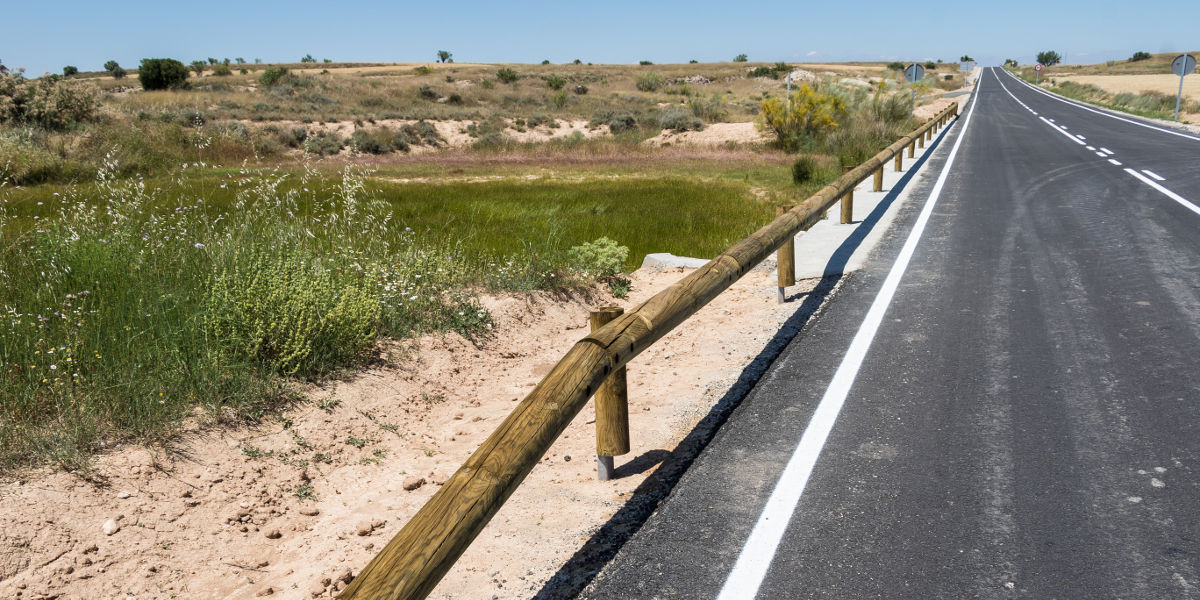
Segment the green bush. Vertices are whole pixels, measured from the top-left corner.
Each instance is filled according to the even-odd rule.
[[[155,58],[141,59],[138,71],[139,81],[143,89],[148,91],[153,90],[184,89],[187,85],[188,69],[182,62],[172,59]]]
[[[806,155],[798,158],[791,168],[793,183],[797,185],[803,185],[814,179],[820,169],[820,164],[811,156]]]
[[[503,83],[510,84],[515,83],[519,78],[516,72],[509,68],[503,68],[497,71],[496,76],[499,81]]]
[[[641,60],[640,62],[639,60],[639,65],[644,66],[650,66],[654,64],[652,61],[645,60]]]
[[[936,70],[938,65],[935,63],[931,61],[927,61],[923,66],[928,71],[932,71]]]
[[[219,64],[213,68],[213,76],[230,76],[233,74],[231,69],[229,65],[225,64]]]
[[[566,91],[560,90],[551,95],[550,98],[551,103],[557,108],[561,109],[565,107],[568,101],[568,96]]]
[[[666,79],[661,73],[655,72],[648,72],[637,77],[635,81],[636,88],[641,91],[652,92],[656,91],[666,85]]]
[[[898,61],[894,61],[887,64],[886,68],[890,70],[897,71],[904,71],[906,65],[902,62]]]
[[[586,95],[590,89],[585,85],[576,85],[573,91],[576,95]]]
[[[565,79],[557,75],[552,75],[546,78],[547,87],[554,90],[561,90],[567,83]]]
[[[191,62],[189,68],[194,72],[197,77],[201,76],[205,69],[206,65],[205,61],[197,60]]]
[[[615,135],[629,131],[633,131],[638,129],[638,122],[635,116],[629,113],[622,113],[620,114],[615,114],[606,119],[605,123],[609,125],[611,133]]]
[[[73,66],[65,66],[63,69],[63,77],[70,77],[79,73],[77,68]]]
[[[659,120],[661,129],[669,129],[676,132],[691,131],[700,131],[704,129],[704,122],[699,118],[693,115],[691,111],[679,108],[675,108],[663,112],[660,116]]]
[[[756,78],[761,77],[773,79],[778,79],[779,75],[777,71],[772,67],[760,66],[750,71],[747,76],[751,78]]]
[[[361,129],[356,130],[351,138],[351,144],[360,152],[379,155],[399,151],[406,152],[410,151],[410,143],[408,137],[403,133],[390,131],[386,128],[382,128],[372,132]]]
[[[738,54],[733,60],[733,62],[748,62],[748,56],[745,54]]]
[[[435,101],[443,97],[441,93],[428,86],[421,86],[418,91],[419,96],[424,99],[432,101]]]
[[[414,68],[414,72],[418,75],[428,75],[434,73],[434,70],[431,68],[423,65],[418,67]]]
[[[551,64],[549,60],[547,59],[548,60],[544,60],[540,63],[543,65],[547,65]]]
[[[781,73],[786,73],[792,70],[791,66],[783,62],[776,62],[773,68],[776,72]]]
[[[1132,57],[1129,60],[1129,62],[1135,62],[1152,59],[1152,56],[1149,52],[1139,51],[1134,53]]]
[[[259,78],[259,82],[263,85],[269,87],[278,84],[288,73],[288,69],[285,67],[267,68]]]
[[[724,121],[729,112],[725,105],[725,98],[715,92],[710,98],[706,100],[698,96],[689,99],[688,106],[691,110],[694,116],[702,120],[707,123],[715,123]]]
[[[303,148],[305,152],[322,156],[335,154],[339,152],[345,145],[342,139],[334,134],[326,132],[321,132],[314,136],[310,136],[303,142]]]
[[[0,123],[29,124],[52,130],[62,130],[73,124],[91,119],[99,106],[99,89],[83,81],[63,79],[55,75],[34,80],[12,77],[0,77]]]
[[[629,247],[621,246],[614,241],[606,237],[601,237],[595,241],[570,248],[568,254],[572,267],[589,273],[597,277],[610,277],[621,273],[623,265],[629,254]]]

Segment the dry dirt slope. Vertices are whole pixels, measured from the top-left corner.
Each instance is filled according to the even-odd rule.
[[[394,366],[363,371],[352,380],[309,389],[312,402],[287,415],[289,427],[278,421],[250,430],[217,425],[193,430],[169,453],[120,447],[98,459],[99,485],[66,473],[36,474],[0,485],[0,598],[249,598],[263,595],[293,599],[333,596],[398,530],[566,350],[586,332],[588,308],[614,302],[630,308],[683,276],[682,270],[635,272],[632,295],[619,301],[600,291],[571,297],[507,296],[486,299],[502,335],[475,343],[456,336],[431,337],[392,347]],[[819,280],[800,282],[790,303],[777,306],[768,264],[749,275],[634,362],[629,369],[633,452],[618,459],[618,481],[595,481],[592,413],[586,408],[432,595],[436,598],[570,597],[664,494],[698,445],[697,422],[713,423],[714,408],[727,411],[803,321],[832,289],[828,283],[811,295]]]

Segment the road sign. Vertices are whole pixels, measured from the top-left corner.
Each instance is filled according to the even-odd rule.
[[[1041,64],[1037,64],[1034,68],[1035,68],[1035,71],[1041,71],[1043,67]]]
[[[907,82],[915,82],[924,79],[925,73],[925,69],[920,65],[914,63],[905,68],[905,77]]]
[[[1179,110],[1181,102],[1183,82],[1183,78],[1195,70],[1197,63],[1196,59],[1190,55],[1185,54],[1176,57],[1172,63],[1172,71],[1180,77],[1180,82],[1179,91],[1177,97],[1177,104],[1175,112],[1175,120],[1178,120]]]

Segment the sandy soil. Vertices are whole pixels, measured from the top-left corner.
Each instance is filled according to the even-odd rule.
[[[588,307],[615,303],[630,308],[685,275],[682,269],[658,270],[635,271],[630,296],[618,301],[602,290],[562,297],[510,295],[484,298],[495,318],[497,335],[474,343],[453,334],[382,347],[390,363],[306,391],[312,400],[257,428],[194,424],[168,453],[125,445],[98,458],[93,481],[66,473],[36,473],[0,484],[0,597],[82,599],[247,598],[265,596],[293,599],[332,596],[370,560],[586,330]],[[438,588],[434,598],[571,597],[646,517],[762,371],[835,287],[831,279],[801,281],[787,305],[777,305],[768,261],[630,364],[629,371],[632,453],[617,460],[619,479],[608,483],[595,480],[593,411],[586,407]]]
[[[1055,75],[1055,79],[1064,79],[1080,83],[1093,84],[1110,93],[1155,91],[1174,96],[1179,92],[1179,77],[1172,74],[1160,74],[1158,75],[1112,75],[1106,76],[1084,75],[1075,75],[1069,76]],[[1184,78],[1183,93],[1185,97],[1200,99],[1200,76],[1193,75]]]
[[[642,142],[648,145],[660,146],[672,144],[722,145],[731,143],[744,144],[764,143],[768,140],[756,128],[754,123],[718,123],[707,125],[703,131],[689,131],[676,133],[665,129],[661,134]]]

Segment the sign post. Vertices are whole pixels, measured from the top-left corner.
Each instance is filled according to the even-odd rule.
[[[910,83],[914,83],[923,79],[925,75],[925,70],[923,66],[914,63],[907,66],[904,72],[906,81]],[[910,90],[910,118],[912,117],[915,107],[915,90]]]
[[[1195,70],[1197,63],[1196,59],[1190,55],[1185,54],[1177,57],[1172,63],[1172,71],[1180,77],[1180,82],[1175,113],[1175,120],[1179,121],[1179,112],[1181,103],[1183,82],[1186,75],[1191,73]]]
[[[1036,73],[1035,80],[1035,84],[1040,84],[1040,72],[1043,67],[1040,63],[1034,67]]]

